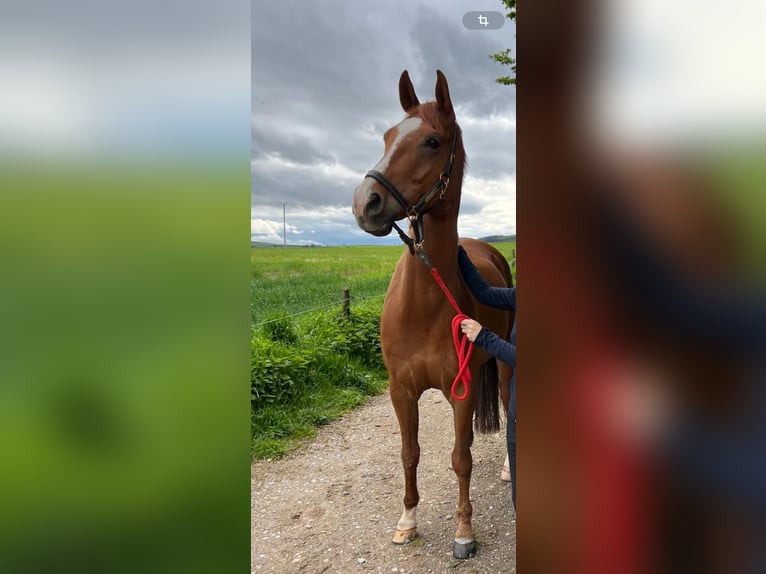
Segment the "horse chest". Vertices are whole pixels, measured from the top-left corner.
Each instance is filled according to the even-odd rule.
[[[392,379],[402,382],[411,382],[420,386],[425,384],[440,387],[446,380],[454,377],[457,365],[448,323],[443,333],[424,333],[422,329],[415,328],[409,329],[405,328],[397,330],[389,336],[385,336],[387,330],[382,330],[384,335],[381,342],[384,361]]]
[[[404,361],[397,361],[394,368],[389,369],[389,375],[392,381],[413,386],[417,388],[442,388],[453,379],[457,368],[456,364],[450,368],[446,366],[452,362],[446,356],[438,360],[431,360],[419,357],[414,357]]]

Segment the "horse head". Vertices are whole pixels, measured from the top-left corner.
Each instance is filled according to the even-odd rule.
[[[354,191],[352,210],[359,227],[372,235],[384,236],[389,234],[395,222],[406,217],[419,222],[423,214],[446,212],[458,205],[464,157],[459,127],[456,122],[447,82],[443,73],[438,69],[434,101],[420,104],[406,69],[400,77],[399,86],[400,102],[407,116],[384,133],[385,154]],[[454,172],[455,183],[450,186],[450,178],[453,174],[453,165],[458,165]]]

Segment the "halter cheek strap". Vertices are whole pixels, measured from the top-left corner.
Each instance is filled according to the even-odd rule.
[[[444,195],[449,184],[451,172],[454,164],[456,146],[460,129],[456,123],[447,163],[439,178],[431,187],[417,202],[414,206],[410,205],[406,199],[391,181],[386,178],[384,174],[376,170],[369,170],[364,178],[371,178],[382,185],[402,207],[413,228],[415,235],[415,240],[411,239],[394,221],[393,225],[402,241],[408,246],[411,254],[415,254],[416,247],[421,247],[424,240],[423,216],[440,205],[444,199]],[[438,193],[439,197],[437,202],[429,207],[425,207]]]

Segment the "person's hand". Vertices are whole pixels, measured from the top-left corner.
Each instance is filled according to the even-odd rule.
[[[462,332],[467,336],[470,342],[474,342],[482,329],[482,325],[476,321],[472,319],[464,319],[460,324]]]
[[[623,439],[640,446],[652,447],[661,442],[673,426],[677,413],[677,400],[668,382],[660,371],[653,370],[647,365],[628,365],[616,372],[605,396],[604,413],[609,426],[608,430],[617,438]]]

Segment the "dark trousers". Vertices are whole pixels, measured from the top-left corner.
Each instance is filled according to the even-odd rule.
[[[515,372],[510,381],[510,396],[508,412],[507,431],[507,446],[511,478],[512,494],[512,500],[515,511],[516,507],[516,493],[517,489],[516,472],[516,378]]]

